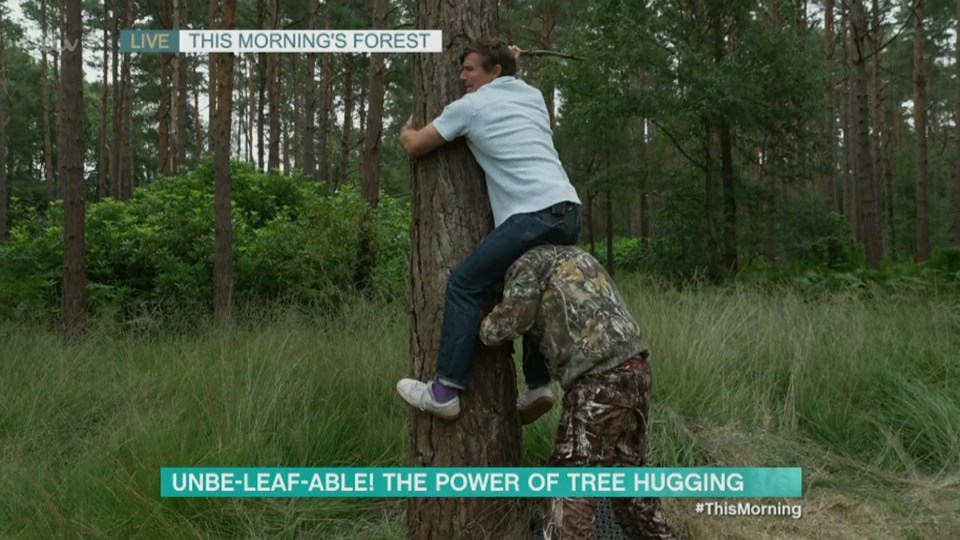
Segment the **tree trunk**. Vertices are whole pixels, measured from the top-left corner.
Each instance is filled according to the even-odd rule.
[[[841,85],[840,100],[841,129],[843,138],[842,155],[843,162],[842,187],[842,201],[843,213],[858,241],[861,239],[854,186],[854,170],[856,166],[852,150],[855,146],[850,142],[854,140],[853,130],[855,122],[851,120],[854,114],[853,107],[851,76],[848,72]],[[850,65],[850,49],[849,12],[844,8],[841,12],[842,65]]]
[[[177,173],[180,166],[186,163],[186,135],[188,130],[187,117],[187,104],[188,100],[187,81],[187,56],[179,53],[174,56],[174,74],[172,80],[174,85],[173,110],[171,120],[175,130],[175,137],[172,141],[176,159],[173,172]],[[186,0],[173,0],[174,6],[174,29],[184,29],[187,25],[187,17]]]
[[[362,167],[360,173],[361,194],[368,203],[374,209],[378,206],[381,168],[380,162],[384,107],[385,81],[384,83],[385,57],[384,53],[372,53],[370,57],[367,124],[364,139]],[[383,30],[386,25],[387,0],[373,0],[372,30]]]
[[[731,129],[724,120],[719,127],[721,151],[721,173],[723,197],[724,215],[722,263],[726,271],[736,271],[738,267],[737,244],[737,209],[733,170],[732,143]]]
[[[6,109],[7,105],[6,94],[5,53],[5,29],[2,24],[2,19],[0,19],[0,246],[5,242],[7,235],[7,173],[6,150],[6,132],[7,118]]]
[[[892,169],[891,165],[889,128],[886,121],[884,92],[885,84],[882,76],[881,49],[884,35],[878,0],[873,0],[872,9],[872,37],[874,104],[874,122],[875,154],[874,159],[876,166],[875,184],[874,191],[881,194],[877,202],[877,213],[882,216],[886,214],[889,253],[892,260],[896,260],[896,254],[893,215]],[[880,217],[881,227],[884,219]]]
[[[40,0],[41,52],[41,97],[42,119],[44,138],[44,179],[46,184],[48,200],[54,200],[56,196],[53,168],[53,152],[50,121],[48,62],[47,61],[48,36],[47,29],[47,0]]]
[[[300,144],[302,131],[301,126],[302,95],[301,90],[302,83],[301,79],[302,75],[298,60],[299,55],[295,54],[290,56],[293,74],[292,97],[293,108],[292,112],[293,118],[293,128],[292,147],[289,152],[293,155],[285,158],[288,162],[285,167],[292,166],[294,168],[298,168],[302,167],[301,150]]]
[[[715,212],[716,190],[716,184],[714,174],[714,164],[712,155],[713,135],[708,122],[704,124],[704,208],[705,230],[704,240],[706,241],[706,249],[712,269],[716,263],[719,246],[715,228],[716,222]]]
[[[267,53],[267,68],[268,87],[267,87],[269,106],[268,114],[269,118],[268,170],[280,169],[280,58],[278,53]],[[268,24],[270,29],[274,30],[278,28],[279,5],[277,0],[270,0],[268,8]]]
[[[170,174],[173,169],[170,154],[170,115],[171,111],[169,81],[169,68],[173,54],[160,54],[160,92],[158,104],[158,159],[159,171],[163,174]],[[168,28],[170,17],[170,4],[169,0],[164,0],[163,3],[161,24],[163,28]]]
[[[345,67],[343,90],[344,118],[341,133],[341,145],[339,161],[336,174],[334,188],[335,189],[341,184],[346,183],[349,165],[350,147],[350,141],[353,119],[353,77],[354,65],[353,58],[349,56],[344,56],[343,60]]]
[[[435,373],[446,277],[491,228],[492,223],[482,171],[460,139],[412,163],[412,210],[411,247],[412,294],[411,349],[413,376],[425,381]],[[473,366],[472,389],[461,394],[462,415],[458,421],[447,422],[413,411],[410,421],[412,463],[419,466],[517,466],[520,462],[520,428],[515,412],[516,384],[511,347],[487,348],[480,345]],[[414,124],[421,127],[438,115],[446,104],[462,95],[458,57],[465,45],[464,34],[497,35],[497,4],[495,0],[469,0],[459,5],[418,0],[418,28],[442,28],[446,42],[442,54],[414,55]],[[454,538],[506,538],[519,519],[517,499],[451,498],[425,498],[407,500],[408,536],[415,539]],[[491,290],[482,313],[488,312],[498,295]]]
[[[123,157],[122,162],[124,166],[123,170],[122,191],[121,195],[124,200],[131,200],[134,190],[134,167],[132,137],[133,121],[132,107],[133,93],[131,72],[133,55],[125,54],[122,63],[123,115]],[[133,28],[133,0],[127,0],[125,24],[125,28]]]
[[[916,246],[915,257],[917,262],[926,261],[930,256],[929,220],[928,211],[928,156],[926,135],[927,119],[927,105],[925,68],[926,60],[924,24],[924,0],[916,0],[914,12],[913,61],[913,85],[916,181]]]
[[[330,136],[331,120],[333,113],[333,64],[336,54],[321,54],[321,74],[322,78],[321,89],[321,105],[318,117],[318,174],[321,179],[325,179],[332,191],[334,179],[330,171]],[[324,2],[324,29],[332,29],[332,9],[329,2]]]
[[[107,149],[107,120],[109,77],[108,70],[110,45],[108,28],[110,19],[106,0],[102,3],[104,8],[103,46],[101,90],[101,106],[99,138],[98,181],[98,200],[102,201],[106,197],[107,185],[108,158]]]
[[[53,48],[53,81],[56,86],[56,103],[55,146],[58,150],[61,145],[61,128],[60,124],[62,116],[63,93],[62,80],[60,73],[60,51],[64,49],[64,32],[66,25],[66,15],[65,11],[60,4],[56,4],[59,14],[59,24],[57,28],[58,40],[58,46]],[[53,180],[50,185],[54,187],[54,198],[62,198],[62,194],[63,186],[59,183],[57,166],[53,165],[52,169],[53,173]]]
[[[289,114],[284,114],[281,109],[281,119],[282,159],[282,172],[284,176],[289,175],[290,171],[290,139],[289,135],[290,127],[290,123]]]
[[[873,172],[873,159],[871,155],[870,118],[866,64],[869,51],[867,18],[863,0],[851,0],[849,5],[851,10],[851,37],[854,44],[851,56],[851,73],[854,79],[854,88],[856,104],[856,134],[857,192],[859,215],[866,252],[867,263],[870,267],[878,268],[882,260],[882,238],[875,196],[875,184]]]
[[[118,4],[119,0],[112,0],[111,5],[113,29],[112,58],[112,98],[112,114],[113,136],[112,140],[110,173],[111,177],[110,188],[111,197],[117,200],[121,200],[121,186],[122,174],[121,155],[122,140],[121,125],[122,111],[119,66],[119,34],[121,26],[121,22]]]
[[[211,78],[211,84],[217,91],[214,158],[215,192],[215,240],[214,263],[214,303],[216,320],[222,323],[230,320],[232,308],[233,292],[233,248],[231,205],[230,146],[233,75],[233,55],[228,53],[217,53],[215,64],[217,68],[215,78]],[[225,30],[233,29],[236,10],[236,0],[222,0],[220,18],[218,23],[212,27]]]
[[[193,163],[195,166],[199,165],[204,149],[203,134],[200,116],[199,99],[201,79],[199,73],[200,58],[198,55],[195,59],[193,90],[194,102],[194,137],[195,135]]]
[[[64,0],[64,39],[76,44],[73,50],[65,49],[61,55],[61,79],[63,83],[62,132],[59,163],[59,176],[64,186],[64,231],[63,290],[64,336],[66,341],[75,342],[82,336],[85,320],[85,218],[84,197],[83,128],[82,124],[83,98],[82,12],[81,0]]]
[[[168,147],[164,149],[166,160],[161,162],[164,169],[170,174],[176,174],[178,169],[179,161],[178,151],[179,147],[178,139],[183,135],[178,121],[182,106],[179,92],[179,82],[181,54],[174,55],[165,55],[172,71],[169,97],[168,100],[169,106],[167,119],[169,135]],[[174,31],[179,30],[179,9],[181,0],[172,0],[172,18]],[[160,95],[163,101],[164,96]],[[169,5],[169,1],[164,3]]]
[[[824,173],[822,192],[829,209],[840,212],[836,173],[836,156],[835,147],[836,141],[835,82],[833,76],[834,68],[835,40],[833,28],[834,12],[834,0],[825,0],[824,10],[825,45],[827,68],[827,77],[825,93],[826,113],[824,129],[823,167]]]
[[[317,55],[312,53],[307,55],[305,74],[306,83],[304,89],[304,122],[303,167],[304,174],[309,178],[316,178],[315,140],[316,112],[316,65]],[[317,28],[317,12],[319,8],[319,0],[309,0],[308,9],[309,28],[312,30]]]
[[[955,198],[954,221],[954,245],[960,247],[960,2],[957,2],[957,25],[955,30],[956,38],[956,85],[955,108],[955,123],[957,134],[955,158],[956,159],[955,180]]]

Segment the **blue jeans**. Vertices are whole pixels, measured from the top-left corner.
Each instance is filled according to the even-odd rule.
[[[548,244],[571,245],[576,243],[581,228],[580,207],[572,203],[562,203],[540,211],[512,216],[488,234],[454,271],[448,280],[439,348],[437,376],[446,385],[462,389],[468,387],[480,324],[480,307],[487,288],[502,280],[510,266],[532,247]],[[538,385],[549,383],[550,377],[545,358],[540,354],[538,344],[527,344],[525,339],[523,367],[524,377],[528,384]]]

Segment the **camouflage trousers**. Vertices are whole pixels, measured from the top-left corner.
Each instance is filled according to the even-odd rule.
[[[593,466],[614,467],[618,466],[645,467],[646,434],[647,420],[652,383],[652,371],[647,359],[635,357],[602,374],[582,376],[565,392],[561,417],[550,466],[588,467]],[[594,539],[596,499],[582,498],[549,499],[544,524],[544,537],[548,539]],[[616,520],[626,534],[631,538],[674,538],[674,533],[664,519],[658,498],[612,498],[611,503]]]

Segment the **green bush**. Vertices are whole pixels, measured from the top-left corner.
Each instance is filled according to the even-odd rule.
[[[160,311],[180,315],[188,311],[206,313],[212,305],[214,234],[213,169],[209,161],[181,177],[163,177],[143,188],[127,203],[111,199],[86,204],[86,264],[89,307],[94,311],[106,308],[127,317]],[[265,303],[281,300],[310,303],[329,303],[355,287],[361,229],[368,206],[356,190],[347,187],[328,195],[324,186],[305,177],[258,173],[244,163],[232,163],[234,286],[236,302]],[[59,311],[63,248],[63,213],[59,205],[53,205],[44,213],[26,211],[11,231],[9,241],[0,248],[0,318],[45,318]],[[408,249],[409,206],[404,202],[383,197],[380,210],[372,214],[368,231],[373,253],[370,277],[374,292],[384,297],[399,297],[405,283]]]

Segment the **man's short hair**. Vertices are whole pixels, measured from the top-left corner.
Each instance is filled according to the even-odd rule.
[[[517,68],[517,61],[508,45],[500,39],[491,37],[481,37],[471,42],[464,50],[459,59],[462,64],[466,56],[471,53],[476,53],[480,56],[482,67],[488,72],[492,71],[494,66],[498,64],[501,66],[501,76],[515,76]]]

